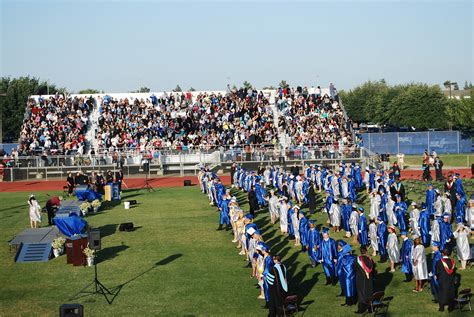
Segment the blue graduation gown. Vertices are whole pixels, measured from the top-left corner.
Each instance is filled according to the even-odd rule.
[[[457,202],[455,207],[456,219],[456,223],[463,223],[465,219],[465,197],[461,197]]]
[[[431,237],[430,232],[430,215],[429,215],[427,210],[422,210],[422,212],[420,213],[418,222],[420,230],[421,237],[422,243],[426,246],[430,244]]]
[[[347,232],[350,232],[350,226],[349,222],[350,216],[352,212],[352,208],[351,205],[347,204],[342,204],[341,207],[342,225],[343,229]]]
[[[440,261],[442,257],[442,253],[439,250],[434,253],[433,254],[432,264],[431,269],[432,276],[430,281],[431,287],[431,292],[434,296],[436,299],[437,297],[439,287],[439,283],[438,280],[433,277],[436,275],[436,263]]]
[[[443,221],[440,224],[440,248],[438,249],[442,250],[445,248],[448,242],[446,241],[453,238],[452,228],[450,223],[449,222],[447,223]]]
[[[430,189],[432,190],[426,190],[426,203],[428,212],[431,216],[435,211],[435,210],[434,206],[436,194],[434,189]]]
[[[260,234],[260,232],[257,225],[254,223],[250,223],[246,225],[245,226],[245,231],[246,241],[246,245],[247,249],[249,248],[249,244],[251,236],[247,233],[248,229],[253,228],[259,236]]]
[[[351,201],[355,202],[357,199],[356,184],[354,180],[349,180],[348,185],[348,187],[349,197]]]
[[[375,181],[375,173],[370,172],[369,175],[369,188],[370,186],[369,190],[372,191],[375,187],[376,186]]]
[[[388,234],[387,227],[385,223],[386,222],[380,222],[377,227],[378,246],[379,252],[381,256],[385,256],[387,254],[386,243],[387,245]]]
[[[327,240],[322,239],[321,242],[321,255],[323,267],[326,277],[335,277],[335,266],[334,259],[337,259],[337,252],[335,240],[331,238]]]
[[[307,238],[308,251],[308,255],[311,261],[317,264],[322,256],[320,254],[321,252],[320,246],[321,238],[319,231],[315,228],[313,229],[308,229]]]
[[[402,259],[401,271],[406,274],[413,274],[411,258],[412,244],[412,240],[408,238],[408,239],[404,240],[402,244],[401,251],[401,261]]]
[[[457,178],[454,183],[455,189],[457,194],[458,193],[462,196],[460,197],[465,197],[465,193],[463,188],[462,181],[460,178]]]
[[[308,225],[308,221],[306,217],[304,217],[300,219],[299,223],[299,227],[300,241],[302,246],[306,246],[307,244],[308,232],[309,228]]]
[[[405,217],[407,207],[406,203],[402,201],[403,202],[398,203],[397,201],[394,205],[394,209],[396,209],[396,207],[399,207],[395,212],[396,217],[397,221],[397,226],[399,227],[400,231],[407,231],[407,227]]]
[[[230,225],[229,211],[229,207],[230,199],[224,199],[221,201],[220,208],[220,214],[219,223],[220,225],[227,224],[225,225]]]
[[[288,232],[289,236],[294,236],[294,229],[292,223],[292,216],[294,212],[293,207],[288,209],[287,217],[288,225]]]
[[[268,255],[264,260],[264,270],[262,274],[263,276],[263,282],[264,280],[263,286],[264,290],[265,300],[267,303],[269,300],[269,286],[267,280],[267,275],[269,274],[273,274],[273,270],[274,264],[272,256]]]
[[[259,184],[256,184],[255,187],[256,196],[258,201],[258,204],[261,206],[265,206],[266,204],[266,202],[264,198],[266,194],[266,192],[264,188]]]
[[[361,246],[366,246],[369,244],[368,237],[368,227],[365,215],[363,214],[361,214],[358,221],[358,240]]]
[[[329,213],[329,211],[333,202],[333,196],[331,193],[327,198],[325,204],[325,208],[327,213]]]
[[[388,197],[386,193],[384,192],[381,197],[380,212],[379,211],[381,218],[382,216],[382,220],[387,223],[388,221],[388,217],[386,209],[387,207],[387,203]]]
[[[338,259],[336,267],[337,273],[338,278],[340,283],[341,289],[345,297],[354,297],[356,294],[355,268],[355,263],[356,257],[351,254],[351,245],[345,245],[338,254]]]
[[[363,188],[362,187],[363,183],[362,174],[361,176],[361,171],[360,167],[355,169],[355,177],[354,175],[355,180],[355,184],[357,189]]]

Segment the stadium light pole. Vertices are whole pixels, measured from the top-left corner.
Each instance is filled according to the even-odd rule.
[[[3,143],[3,111],[0,111],[0,143]],[[0,93],[0,97],[6,97],[6,93]]]

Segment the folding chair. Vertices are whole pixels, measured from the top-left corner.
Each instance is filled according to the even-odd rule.
[[[298,296],[296,295],[289,295],[284,299],[285,311],[285,316],[289,316],[293,315],[293,316],[297,314],[298,312]]]
[[[384,305],[383,301],[385,295],[384,291],[381,291],[373,293],[371,302],[370,303],[372,313],[376,316],[378,311],[384,307],[385,307],[385,303]]]
[[[471,288],[466,288],[459,292],[457,298],[454,299],[454,300],[457,304],[460,311],[462,311],[462,307],[466,304],[470,305],[469,306],[469,311],[473,310],[472,309],[471,304],[471,296],[472,298]]]

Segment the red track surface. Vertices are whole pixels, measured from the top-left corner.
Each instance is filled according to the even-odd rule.
[[[28,181],[8,182],[0,182],[0,192],[21,192],[25,191],[29,192],[42,190],[47,191],[61,190],[65,184],[65,180],[54,180],[50,181],[40,180],[32,180]],[[179,187],[183,186],[183,181],[186,179],[190,179],[194,185],[198,183],[196,176],[180,177],[173,176],[171,177],[164,177],[150,178],[149,183],[152,187],[156,188]],[[139,188],[143,186],[145,179],[143,178],[125,178],[125,188]],[[402,179],[421,180],[422,170],[404,170],[402,173]],[[453,169],[444,171],[445,176],[450,172],[459,172],[462,178],[471,178],[472,176],[470,169],[463,168],[465,169]],[[225,184],[230,184],[230,176],[226,175],[227,176],[219,176]],[[432,176],[434,176],[434,171],[432,171]]]

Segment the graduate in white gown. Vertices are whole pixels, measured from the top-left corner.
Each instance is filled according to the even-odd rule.
[[[375,257],[377,253],[378,249],[378,243],[377,230],[377,226],[374,219],[370,219],[369,229],[368,230],[368,234],[370,241],[370,245],[373,251],[372,252],[372,256]]]
[[[353,207],[353,209],[351,213],[349,221],[350,229],[351,233],[353,237],[353,243],[357,243],[358,229],[359,215],[356,208]]]
[[[34,195],[30,195],[28,202],[29,208],[29,212],[30,224],[31,228],[38,228],[38,223],[42,222],[41,221],[41,214],[40,210],[41,210],[40,206]]]
[[[421,233],[419,228],[419,224],[420,210],[416,207],[418,207],[416,202],[412,202],[411,204],[412,208],[409,215],[410,215],[409,224],[410,227],[413,234],[419,236],[421,236]]]
[[[412,251],[411,257],[413,270],[413,274],[415,281],[415,288],[412,292],[420,292],[423,290],[423,286],[424,280],[428,280],[428,273],[426,257],[424,247],[419,236],[413,236],[414,240],[414,245]]]
[[[288,232],[288,211],[289,207],[287,202],[287,198],[286,197],[282,197],[284,198],[280,199],[279,207],[280,217],[280,228],[282,233],[286,235]]]
[[[337,197],[335,197],[331,205],[329,212],[329,216],[331,225],[334,227],[335,232],[339,232],[340,231],[341,221],[341,213],[339,203],[339,201]]]
[[[388,229],[389,233],[387,241],[387,247],[386,245],[388,255],[390,262],[390,268],[391,266],[390,272],[395,272],[395,264],[400,262],[400,254],[397,235],[396,234],[396,230],[394,226],[389,226]]]
[[[466,222],[468,227],[471,231],[471,239],[474,239],[474,199],[470,199],[468,204],[468,208],[466,210]]]
[[[380,195],[379,195],[375,189],[370,193],[370,206],[369,219],[375,219],[377,218],[379,214],[379,210],[381,199]]]
[[[472,258],[471,253],[471,251],[468,239],[469,232],[467,227],[465,227],[462,223],[458,223],[456,231],[453,234],[456,240],[457,254],[458,257],[461,262],[461,266],[460,270],[465,270],[467,261],[471,259]]]
[[[397,220],[396,215],[394,211],[394,207],[395,203],[392,199],[390,195],[389,195],[387,199],[386,209],[388,221],[388,225],[395,225],[397,224]]]
[[[266,199],[268,200],[269,211],[271,218],[271,223],[274,224],[279,217],[280,213],[278,205],[279,205],[279,199],[272,189],[270,192],[270,196]]]
[[[295,242],[295,246],[299,246],[301,245],[300,242],[299,223],[299,218],[300,220],[299,214],[300,206],[296,205],[293,208],[293,212],[291,217],[292,221],[293,231],[294,229]]]

